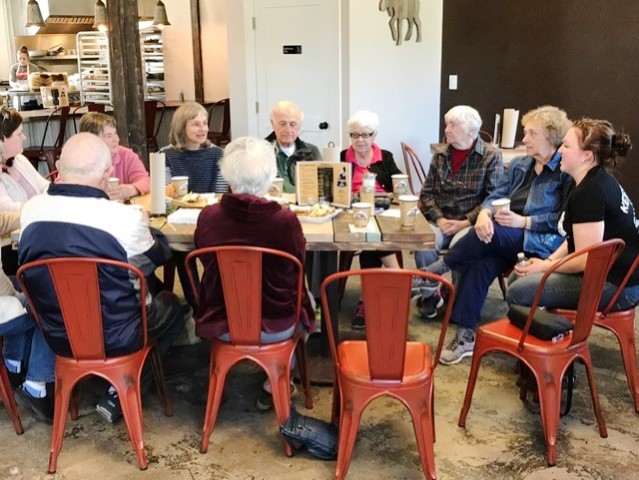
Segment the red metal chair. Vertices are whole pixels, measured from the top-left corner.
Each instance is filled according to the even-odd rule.
[[[409,177],[409,183],[413,192],[419,193],[423,184],[424,184],[427,174],[425,169],[418,156],[414,150],[404,142],[401,142],[401,146],[405,164],[406,172]],[[413,180],[413,175],[417,178],[418,184],[416,189]]]
[[[460,427],[464,427],[471,402],[481,360],[488,352],[497,351],[512,355],[524,363],[534,374],[538,386],[542,421],[547,447],[547,463],[552,466],[556,464],[556,443],[559,424],[562,378],[571,364],[577,359],[581,359],[585,365],[595,414],[601,437],[608,437],[598,398],[593,374],[591,358],[587,341],[590,334],[606,277],[613,263],[623,248],[624,242],[618,239],[612,239],[583,249],[555,262],[542,278],[531,306],[529,315],[524,330],[517,328],[506,318],[482,326],[478,329],[472,363],[464,401],[458,423]],[[528,333],[535,311],[539,303],[545,283],[550,274],[563,264],[577,257],[587,254],[586,266],[583,277],[583,284],[575,319],[575,328],[571,334],[556,342],[539,340]]]
[[[339,418],[339,437],[336,479],[343,479],[347,474],[363,409],[375,398],[386,395],[396,398],[406,406],[411,414],[424,474],[429,478],[436,478],[433,444],[435,439],[433,402],[434,398],[433,372],[438,363],[455,297],[454,288],[450,282],[436,275],[421,271],[381,268],[342,272],[331,275],[324,280],[321,287],[322,304],[328,320],[322,325],[327,328],[332,354],[335,360],[337,384],[334,388],[333,409],[333,423]],[[419,342],[407,341],[407,337],[412,281],[414,275],[439,281],[451,292],[434,357],[429,345]],[[336,345],[326,290],[329,284],[348,276],[360,276],[363,299],[366,311],[366,340],[343,341]]]
[[[185,260],[185,264],[191,285],[199,302],[199,290],[192,268],[196,259],[216,254],[223,290],[231,341],[226,342],[213,338],[211,345],[208,398],[201,442],[201,452],[206,454],[215,424],[228,371],[239,361],[248,359],[258,364],[266,373],[270,381],[277,420],[280,425],[284,424],[290,415],[290,362],[295,351],[305,392],[306,408],[312,408],[313,404],[307,367],[304,337],[300,327],[300,320],[303,286],[303,268],[300,261],[288,253],[268,248],[245,246],[221,246],[202,248],[189,253]],[[262,260],[264,255],[276,256],[294,263],[297,269],[296,312],[296,332],[293,337],[284,341],[270,344],[261,344],[262,320],[261,312],[262,274]],[[292,455],[291,447],[285,441],[285,449],[288,456]]]
[[[157,138],[166,108],[166,104],[164,102],[156,100],[148,100],[144,102],[145,110],[145,125],[147,148],[149,153],[158,151],[159,149]],[[160,117],[156,127],[156,117],[158,109],[160,109]]]
[[[68,116],[69,118],[70,107],[66,106],[57,108],[53,110],[47,119],[40,146],[35,146],[24,148],[23,155],[29,159],[36,169],[38,169],[38,164],[40,160],[46,161],[50,173],[56,170],[55,162],[59,158],[65,138]],[[49,146],[45,146],[47,139],[47,133],[50,127],[56,121],[59,125],[57,136],[53,145]]]
[[[0,397],[9,417],[13,424],[15,430],[18,435],[23,434],[24,430],[21,422],[10,383],[2,354],[2,337],[0,337]]]
[[[142,299],[146,298],[146,281],[141,271],[130,264],[113,260],[97,258],[70,257],[42,259],[24,265],[18,270],[17,277],[36,319],[41,326],[41,319],[29,290],[30,281],[29,274],[34,268],[47,268],[57,297],[73,356],[67,357],[56,355],[56,382],[54,418],[48,472],[55,473],[57,466],[57,458],[62,446],[68,410],[73,420],[78,418],[79,389],[76,384],[86,376],[95,375],[104,378],[113,385],[118,394],[126,426],[138,460],[139,469],[146,470],[148,463],[144,447],[142,408],[140,390],[140,377],[145,361],[150,352],[157,387],[167,416],[172,416],[173,412],[162,370],[162,366],[155,342],[147,339],[147,318],[146,303],[141,301],[141,348],[133,353],[112,358],[105,354],[102,320],[101,299],[98,270],[108,266],[116,271],[120,269],[126,275],[135,275],[140,286],[139,294]]]
[[[230,100],[227,98],[214,103],[207,107],[208,113],[209,128],[208,139],[216,145],[224,148],[231,140],[230,130],[231,126],[230,117]],[[214,110],[222,107],[222,115],[221,130],[215,130],[211,128],[211,123],[213,116]]]
[[[629,388],[634,402],[635,411],[639,413],[639,375],[637,367],[637,359],[635,339],[635,307],[626,310],[614,311],[612,310],[619,296],[625,287],[630,277],[634,272],[639,264],[639,255],[638,255],[615,293],[603,311],[597,312],[594,322],[595,325],[613,332],[619,343],[623,363]],[[553,312],[574,320],[576,311],[560,309]]]

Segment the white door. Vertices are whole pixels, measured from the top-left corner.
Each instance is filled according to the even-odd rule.
[[[270,110],[280,99],[297,103],[305,114],[300,138],[321,148],[332,141],[338,146],[341,137],[340,112],[340,43],[339,2],[335,0],[255,0],[256,81],[258,105],[258,132],[260,137],[265,137],[272,131],[269,116]]]

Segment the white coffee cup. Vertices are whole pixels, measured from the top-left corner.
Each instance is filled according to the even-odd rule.
[[[270,188],[269,189],[268,194],[273,197],[281,197],[283,192],[284,183],[284,179],[282,178],[276,177],[273,181]]]
[[[510,210],[510,206],[511,200],[508,198],[500,198],[502,199],[497,199],[491,202],[491,207],[492,205],[494,214],[497,214],[499,211],[506,210],[506,211]]]
[[[108,181],[108,189],[110,190],[117,186],[118,186],[120,181],[118,177],[110,177]]]
[[[391,176],[392,180],[393,190],[395,197],[406,194],[409,194],[410,192],[408,185],[408,175],[404,174],[395,174]]]
[[[399,200],[400,208],[401,228],[407,230],[411,230],[415,228],[416,218],[419,212],[418,203],[419,197],[412,195],[400,195],[398,199]]]
[[[351,205],[351,209],[353,210],[353,223],[355,227],[360,228],[364,228],[368,225],[371,213],[371,204],[366,202],[356,202]]]
[[[176,176],[171,178],[171,182],[175,190],[177,196],[182,197],[188,193],[188,184],[189,176]]]

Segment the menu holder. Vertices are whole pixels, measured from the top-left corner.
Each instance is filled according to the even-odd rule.
[[[322,197],[331,204],[342,207],[349,208],[352,200],[351,186],[352,180],[351,170],[352,164],[344,162],[339,163],[316,161],[305,161],[296,163],[296,195],[298,204],[303,205],[319,201]]]

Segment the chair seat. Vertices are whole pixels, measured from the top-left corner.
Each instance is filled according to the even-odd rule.
[[[368,385],[371,384],[368,353],[365,341],[343,341],[338,346],[338,353],[341,369],[341,373],[347,377],[352,381]],[[402,382],[405,384],[420,383],[426,378],[432,374],[432,354],[429,345],[419,342],[407,342],[404,365],[404,370]],[[389,383],[396,384],[399,382],[394,381]]]
[[[508,318],[504,318],[480,327],[478,334],[494,338],[516,349],[523,330],[512,324]],[[555,342],[551,341],[542,340],[530,334],[526,337],[524,344],[528,353],[538,353],[546,355],[559,355],[565,353],[560,347],[568,347],[571,340],[571,335],[565,335],[563,339]]]

